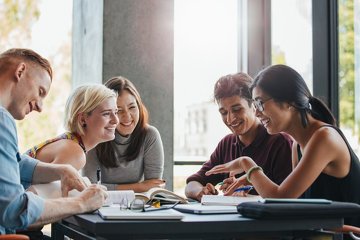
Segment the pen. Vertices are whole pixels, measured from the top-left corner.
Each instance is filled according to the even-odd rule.
[[[249,185],[247,186],[245,186],[235,189],[234,192],[248,191],[253,189],[253,186]]]
[[[97,180],[97,184],[101,184],[101,171],[99,167],[96,172]]]

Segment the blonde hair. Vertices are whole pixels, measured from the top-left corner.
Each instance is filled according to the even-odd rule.
[[[117,98],[117,93],[103,85],[99,84],[88,84],[77,87],[71,94],[66,102],[65,111],[64,126],[66,130],[71,132],[81,134],[79,135],[84,135],[84,127],[78,119],[79,114],[84,113],[90,115],[92,111],[104,101],[107,99],[112,97]]]

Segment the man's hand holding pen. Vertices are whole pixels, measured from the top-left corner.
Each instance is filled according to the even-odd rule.
[[[223,181],[218,184],[219,186],[220,184],[219,190],[225,193],[230,185],[232,185],[236,180],[236,178],[234,177],[230,177],[223,180]]]
[[[253,189],[253,186],[249,185],[243,185],[247,182],[245,180],[244,182],[244,177],[234,178],[236,177],[232,176],[223,180],[223,181],[217,184],[220,185],[219,191],[220,189],[224,194],[226,196],[232,195],[233,196],[246,196],[249,191]]]
[[[247,184],[249,183],[246,181],[246,177],[245,175],[236,179],[235,177],[234,180],[234,181],[228,185],[226,189],[223,191],[225,196],[233,195],[236,196],[246,196],[246,194],[252,189],[252,185],[250,190]],[[244,186],[247,186],[245,189]]]

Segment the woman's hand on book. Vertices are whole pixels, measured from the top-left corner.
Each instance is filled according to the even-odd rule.
[[[148,179],[141,182],[132,183],[122,184],[117,185],[116,191],[117,190],[132,190],[137,193],[141,193],[146,192],[152,188],[157,187],[165,188],[165,180],[161,179]]]
[[[148,191],[152,188],[158,187],[163,188],[165,188],[165,180],[159,179],[148,179],[141,182],[136,183],[124,184],[119,184],[117,190],[132,190],[136,193],[143,193]]]
[[[142,183],[149,187],[147,190],[151,189],[149,188],[158,187],[165,188],[166,182],[165,184],[165,180],[161,179],[147,179],[149,180],[144,180]]]

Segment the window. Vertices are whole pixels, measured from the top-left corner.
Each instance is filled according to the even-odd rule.
[[[360,25],[359,21],[354,21],[360,17],[360,5],[359,1],[349,0],[338,0],[338,18],[339,74],[339,125],[354,150],[358,155],[360,152],[359,144],[360,140],[360,98],[356,96],[360,94],[360,85],[359,81],[360,71],[359,43],[360,37]],[[303,76],[311,91],[313,91],[313,70],[324,71],[321,69],[312,69],[313,64],[312,27],[312,11],[311,7],[314,2],[309,0],[304,1],[298,0],[272,0],[271,10],[272,46],[272,64],[276,64],[281,63],[289,65],[297,70]],[[330,79],[314,79],[314,85],[328,87],[327,91],[331,91],[331,87]],[[329,93],[329,103],[333,106],[337,100]],[[319,76],[330,76],[330,73],[326,73]],[[325,97],[321,96],[314,94],[319,97]]]
[[[213,87],[215,82],[223,75],[237,72],[237,33],[237,0],[226,1],[210,0],[195,0],[189,1],[175,0],[174,30],[175,34],[174,43],[174,143],[174,159],[175,163],[182,161],[202,161],[207,160],[221,138],[230,132],[223,123],[219,115],[216,104],[212,101]],[[174,189],[183,195],[184,179],[198,170],[199,166],[174,166]]]
[[[359,155],[360,151],[359,145],[360,137],[360,96],[360,25],[359,21],[354,20],[360,18],[360,5],[359,1],[349,0],[338,0],[339,36],[339,96],[340,100],[339,105],[339,120],[341,128],[355,152]]]
[[[18,1],[4,1],[0,0],[0,15],[4,16],[3,23],[10,28],[5,28],[0,33],[0,53],[10,48],[31,48],[49,60],[54,70],[54,77],[49,94],[44,101],[43,112],[40,114],[34,112],[28,115],[24,121],[17,121],[18,132],[19,136],[19,148],[22,153],[34,145],[53,137],[63,131],[63,119],[65,102],[70,91],[71,87],[71,53],[72,1],[32,1],[25,5]]]
[[[302,76],[306,82],[311,92],[312,90],[312,64],[313,66],[312,57],[312,17],[311,0],[271,0],[271,20],[272,64],[283,64],[288,65],[297,70]]]

